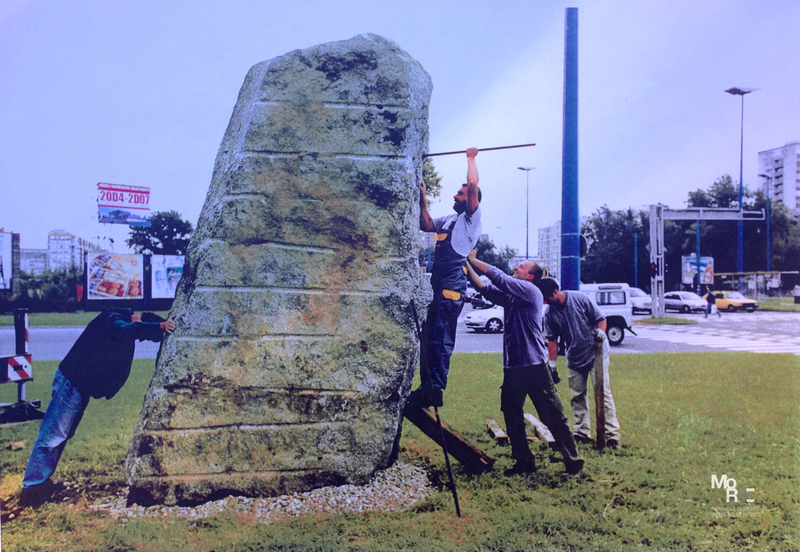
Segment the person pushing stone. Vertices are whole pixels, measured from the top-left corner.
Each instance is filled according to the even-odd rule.
[[[135,350],[135,342],[145,340],[160,342],[166,333],[170,333],[176,328],[173,318],[165,320],[152,313],[145,312],[140,316],[133,315],[132,308],[105,310],[91,321],[55,371],[52,387],[52,395],[30,455],[23,479],[23,487],[19,502],[21,507],[37,507],[47,501],[61,487],[51,480],[67,441],[73,437],[91,398],[113,398],[124,385],[129,377]]]

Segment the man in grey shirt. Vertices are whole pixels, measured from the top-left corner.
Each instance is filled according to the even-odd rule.
[[[542,270],[534,261],[525,261],[514,269],[513,276],[509,276],[498,269],[476,259],[474,250],[468,258],[468,276],[475,289],[494,303],[504,307],[504,321],[503,352],[504,375],[501,394],[501,409],[504,415],[515,465],[504,473],[510,475],[535,471],[535,458],[529,447],[525,428],[523,408],[526,396],[530,397],[542,422],[550,429],[563,456],[566,469],[562,477],[569,478],[582,478],[584,460],[578,451],[558,394],[546,364],[547,352],[542,334],[543,302],[542,294],[532,282],[542,277]],[[478,276],[486,274],[492,284],[485,284]]]
[[[585,295],[579,292],[567,291],[560,291],[558,282],[550,278],[545,278],[537,283],[549,308],[544,320],[549,352],[549,363],[554,370],[556,362],[559,336],[564,342],[565,346],[574,422],[573,428],[575,440],[579,442],[592,443],[588,395],[588,378],[594,365],[594,346],[596,335],[605,340],[604,348],[609,347],[605,339],[606,323],[605,317]],[[604,377],[605,440],[609,448],[619,449],[620,429],[609,381],[608,358],[604,355]]]

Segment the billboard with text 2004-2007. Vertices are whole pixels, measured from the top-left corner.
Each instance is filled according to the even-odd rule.
[[[143,255],[128,255],[105,253],[90,256],[88,261],[87,274],[88,293],[87,298],[91,300],[124,299],[136,299],[141,300],[143,296]]]
[[[98,182],[98,222],[124,224],[131,226],[150,226],[151,218],[149,202],[150,196],[150,191],[148,187],[130,186]]]

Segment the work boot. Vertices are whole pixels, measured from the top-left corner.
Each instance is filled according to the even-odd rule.
[[[48,479],[43,484],[27,488],[23,488],[18,504],[22,508],[28,507],[37,508],[49,501],[56,492],[62,491],[66,486],[62,483],[55,483]]]
[[[439,407],[443,406],[443,394],[442,389],[436,388],[430,385],[421,385],[415,390],[411,392],[408,403],[420,408]]]
[[[535,472],[537,468],[536,469],[535,459],[531,458],[530,460],[526,461],[516,461],[514,465],[510,468],[505,470],[504,473],[505,476],[514,476],[516,475]]]
[[[590,437],[585,436],[580,434],[574,434],[574,439],[576,443],[585,444],[594,444],[594,440]]]

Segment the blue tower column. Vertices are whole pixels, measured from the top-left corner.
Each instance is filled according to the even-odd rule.
[[[563,126],[562,162],[561,273],[562,278],[561,285],[562,290],[578,290],[580,286],[580,221],[578,201],[578,8],[565,8],[565,52],[564,75]]]

